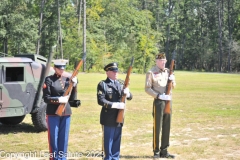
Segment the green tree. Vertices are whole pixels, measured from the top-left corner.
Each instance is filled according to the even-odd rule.
[[[36,24],[37,20],[35,17],[31,16],[31,12],[27,8],[32,6],[32,3],[22,0],[17,1],[3,0],[0,4],[0,34],[1,48],[2,52],[11,55],[22,53],[34,53],[35,51],[35,44],[37,37],[37,26]]]

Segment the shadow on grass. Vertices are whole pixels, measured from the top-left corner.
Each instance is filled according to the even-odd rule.
[[[153,159],[153,157],[149,156],[139,156],[127,155],[121,156],[120,154],[120,158],[129,159]]]
[[[37,131],[33,125],[22,122],[22,123],[15,125],[4,125],[0,123],[0,135],[3,134],[7,134],[11,133],[16,134],[19,132],[32,133],[36,133],[40,131]]]

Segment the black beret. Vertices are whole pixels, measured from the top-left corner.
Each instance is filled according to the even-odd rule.
[[[114,62],[112,63],[110,63],[104,67],[104,70],[107,71],[113,71],[117,72],[118,70],[118,64]]]

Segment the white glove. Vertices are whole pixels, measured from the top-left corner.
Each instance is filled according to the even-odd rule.
[[[59,103],[67,103],[69,98],[69,96],[62,96],[58,98]]]
[[[78,77],[74,77],[72,78],[73,86],[74,87],[76,87],[77,83],[78,83],[77,78]]]
[[[126,108],[125,107],[125,103],[121,102],[115,102],[113,103],[111,108],[122,109]]]
[[[172,73],[169,77],[169,81],[170,80],[174,81],[175,79],[175,77]]]
[[[123,90],[124,94],[126,94],[126,97],[129,98],[130,96],[130,91],[128,87]]]
[[[171,96],[169,95],[165,95],[165,94],[164,92],[161,96],[160,94],[158,98],[162,100],[171,100]]]

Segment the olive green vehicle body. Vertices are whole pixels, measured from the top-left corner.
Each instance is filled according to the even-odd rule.
[[[42,87],[45,77],[54,73],[52,66],[50,69],[46,69],[46,66],[48,59],[39,55],[27,54],[25,55],[18,55],[14,57],[1,57],[0,60],[0,123],[7,125],[15,125],[21,123],[27,114],[31,114],[32,120],[34,125],[38,131],[42,131],[47,130],[46,117],[46,105],[42,99]],[[64,72],[63,76],[71,77],[70,73]]]

